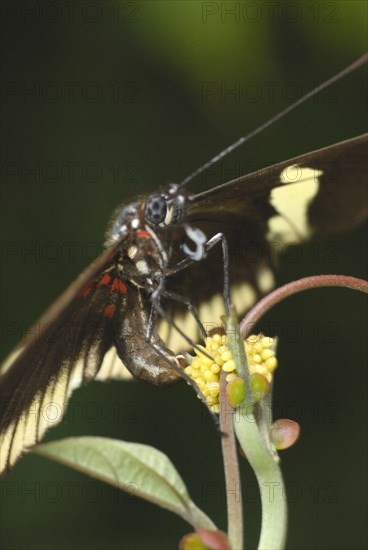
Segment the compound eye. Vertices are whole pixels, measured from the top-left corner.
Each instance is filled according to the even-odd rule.
[[[157,225],[165,221],[166,216],[167,212],[167,203],[166,198],[162,195],[153,195],[147,200],[145,208],[145,217],[148,223]]]

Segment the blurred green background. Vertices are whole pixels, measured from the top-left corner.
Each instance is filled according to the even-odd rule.
[[[102,1],[64,2],[2,2],[3,46],[2,90],[2,276],[1,281],[2,329],[1,356],[5,356],[26,329],[101,249],[106,222],[115,206],[129,197],[182,178],[240,136],[249,132],[290,103],[290,99],[336,73],[364,52],[367,42],[367,4],[361,1],[297,2]],[[345,290],[324,290],[294,297],[277,308],[264,322],[272,323],[281,339],[279,347],[280,364],[275,383],[275,417],[289,417],[301,423],[302,435],[296,446],[282,454],[282,466],[291,499],[288,549],[366,548],[366,305],[363,297]],[[190,527],[171,514],[44,459],[28,455],[1,484],[1,547],[7,550],[34,549],[173,549]],[[153,445],[168,454],[182,475],[195,502],[207,512],[221,529],[226,529],[225,499],[218,433],[185,384],[162,391],[139,382],[104,384],[93,383],[74,394],[67,419],[47,436],[47,440],[80,434],[109,436]],[[363,133],[367,125],[365,69],[340,82],[333,90],[309,102],[227,159],[226,170],[213,169],[207,179],[208,187],[240,173]],[[361,227],[343,235],[316,239],[300,249],[298,261],[279,261],[278,284],[312,273],[342,273],[366,277],[366,228]],[[256,548],[260,518],[260,504],[251,470],[242,460],[246,548]],[[194,181],[191,190],[196,191],[201,185]]]

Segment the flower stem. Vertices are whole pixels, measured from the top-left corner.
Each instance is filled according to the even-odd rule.
[[[257,478],[260,490],[262,507],[262,523],[260,539],[258,547],[259,550],[282,550],[285,544],[287,524],[287,506],[282,475],[278,463],[278,456],[272,452],[262,434],[254,414],[255,407],[252,401],[252,395],[248,393],[243,405],[236,410],[233,416],[233,421],[236,435],[243,450]],[[238,371],[249,369],[246,362],[241,367],[237,364],[245,354],[243,340],[233,311],[228,319],[227,326],[228,343]],[[268,418],[261,419],[267,424]],[[249,373],[245,378],[249,378]],[[241,547],[235,546],[236,549]]]
[[[235,550],[241,550],[243,547],[243,523],[242,500],[241,486],[238,460],[235,436],[233,423],[234,409],[227,403],[226,390],[226,373],[222,371],[220,379],[220,401],[221,405],[220,412],[220,421],[221,437],[225,479],[227,502],[228,524],[228,536],[231,547]]]
[[[240,444],[246,454],[248,460],[256,475],[261,494],[262,510],[262,524],[260,538],[258,546],[258,550],[282,550],[285,544],[287,524],[287,507],[284,484],[280,468],[277,462],[270,452],[258,428],[253,412],[247,408],[243,409],[242,413],[235,418],[235,431]]]

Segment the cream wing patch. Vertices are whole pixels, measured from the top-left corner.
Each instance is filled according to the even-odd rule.
[[[264,294],[268,293],[275,285],[275,279],[273,273],[270,268],[264,267],[259,271],[259,272],[257,276],[257,281],[259,290]]]
[[[311,230],[308,221],[308,207],[319,191],[319,177],[324,173],[319,170],[305,167],[305,169],[297,165],[291,165],[281,172],[280,181],[285,185],[272,189],[270,196],[270,202],[279,214],[271,217],[268,223],[269,230],[267,235],[268,241],[277,240],[284,242],[296,242],[308,239],[311,235]]]
[[[69,365],[66,361],[56,380],[50,380],[49,384],[44,393],[38,392],[27,409],[25,409],[19,418],[0,434],[0,474],[13,466],[21,454],[27,451],[41,440],[48,429],[60,423],[67,407],[69,398],[74,390],[82,385],[85,377],[103,381],[111,379],[131,379],[132,377],[116,353],[116,348],[112,347],[106,354],[100,369],[95,378],[96,365],[93,360],[93,350],[89,359],[81,358],[74,363],[69,376]],[[14,359],[13,353],[8,360]],[[6,363],[4,371],[9,367]],[[22,350],[16,350],[17,354]]]
[[[105,355],[102,364],[94,380],[99,381],[105,382],[111,380],[133,380],[134,378],[125,366],[119,357],[116,350],[115,346],[112,346],[109,351]]]
[[[42,438],[47,429],[60,423],[63,417],[67,404],[68,399],[73,389],[66,373],[62,371],[57,380],[51,381],[47,388],[45,393],[37,392],[29,407],[0,435],[0,473],[13,466],[21,454],[38,443]]]

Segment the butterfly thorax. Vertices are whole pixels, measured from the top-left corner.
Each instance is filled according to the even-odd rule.
[[[121,278],[150,293],[156,289],[162,277],[168,262],[168,255],[162,242],[158,231],[149,226],[145,218],[144,211],[145,201],[141,201],[119,207],[114,214],[107,231],[106,238],[106,244],[107,248],[114,247],[115,251],[114,257],[116,266]]]
[[[168,258],[165,250],[155,232],[149,226],[143,226],[143,228],[132,229],[127,238],[122,241],[118,246],[116,250],[116,257],[117,267],[122,278],[145,290],[150,293],[154,291],[158,286],[164,275],[164,271],[167,264]]]

